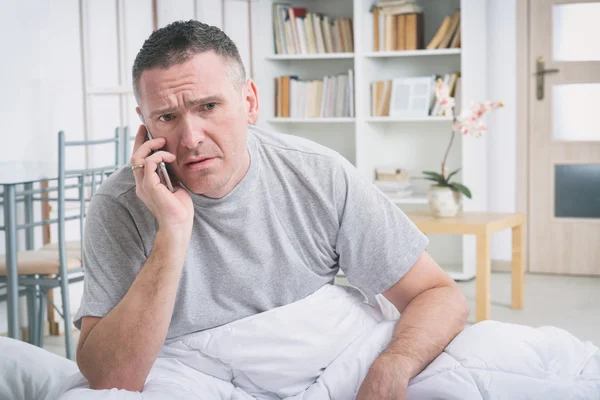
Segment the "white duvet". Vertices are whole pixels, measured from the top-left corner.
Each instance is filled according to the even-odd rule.
[[[338,286],[326,286],[306,299],[166,344],[148,378],[143,393],[137,393],[114,390],[94,391],[87,389],[85,379],[77,372],[49,393],[46,399],[137,399],[141,400],[170,399],[236,400],[261,399],[318,400],[349,400],[354,398],[371,363],[388,344],[398,315],[390,304],[380,296],[368,301],[356,290]],[[589,342],[582,342],[563,330],[549,327],[533,328],[490,321],[477,324],[464,330],[425,370],[410,382],[407,399],[600,399],[600,351]]]

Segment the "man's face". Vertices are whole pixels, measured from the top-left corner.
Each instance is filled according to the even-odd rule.
[[[246,144],[248,123],[253,124],[258,118],[258,103],[255,85],[250,81],[245,82],[240,91],[227,74],[234,66],[213,52],[206,52],[194,56],[184,63],[165,69],[156,68],[142,72],[139,83],[139,106],[137,111],[143,115],[145,124],[154,138],[166,138],[165,150],[176,155],[176,161],[168,165],[170,175],[178,180],[194,193],[219,198],[230,192],[244,176],[249,165],[249,157]]]

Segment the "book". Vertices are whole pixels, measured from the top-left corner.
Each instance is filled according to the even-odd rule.
[[[373,51],[377,52],[380,51],[380,15],[379,8],[377,7],[373,7],[372,14],[373,12],[373,39],[374,37]]]
[[[389,116],[391,99],[392,87],[392,80],[379,80],[371,83],[371,116],[378,117]]]
[[[461,26],[460,22],[461,18],[461,14],[460,9],[457,9],[452,16],[449,15],[445,16],[437,31],[425,48],[430,50],[434,49],[460,48],[461,36]]]
[[[404,24],[404,35],[405,39],[404,46],[404,50],[413,50],[422,49],[424,46],[424,21],[422,13],[415,13],[403,15],[405,21]]]
[[[393,15],[406,14],[423,13],[423,8],[411,0],[381,0],[377,6],[381,11],[383,13]]]
[[[302,80],[295,76],[280,76],[275,79],[275,106],[274,115],[279,118],[285,118],[289,117],[296,118],[331,118],[354,117],[354,72],[351,68],[347,73],[326,76],[321,79]]]
[[[291,6],[286,3],[273,3],[272,8],[273,40],[274,54],[288,54],[292,55],[329,53],[338,52],[354,52],[353,26],[351,18],[334,18],[321,13],[312,12],[308,8]]]
[[[408,34],[407,29],[407,14],[400,14],[395,16],[396,20],[395,27],[396,34],[395,49],[393,50],[407,50],[406,44],[407,34]]]
[[[397,14],[391,13],[387,13],[377,7],[373,7],[373,14],[374,24],[373,31],[373,51],[392,51],[413,50],[422,49],[424,46],[424,17],[423,13],[403,13]]]
[[[457,30],[460,26],[460,10],[457,10],[453,15],[448,29],[446,33],[440,42],[438,48],[442,49],[449,48],[453,38]]]

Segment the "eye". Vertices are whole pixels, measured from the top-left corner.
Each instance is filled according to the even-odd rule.
[[[158,119],[161,121],[166,122],[171,121],[174,117],[174,115],[172,114],[167,114],[160,116]]]
[[[213,110],[216,106],[217,104],[215,102],[211,102],[204,105],[202,107],[203,110],[209,111]]]

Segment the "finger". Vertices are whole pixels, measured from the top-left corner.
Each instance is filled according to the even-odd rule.
[[[144,143],[147,140],[146,135],[147,131],[145,125],[139,125],[138,131],[135,137],[133,151],[130,158],[130,164],[132,167],[142,165],[144,164],[143,160],[138,152],[139,149]],[[144,172],[144,168],[134,168],[133,173],[136,182],[136,186],[140,187],[143,180]]]
[[[176,156],[171,153],[164,151],[159,151],[143,159],[140,159],[139,163],[133,164],[131,166],[137,166],[134,170],[134,175],[136,180],[136,184],[140,184],[146,174],[145,170],[152,171],[156,171],[156,168],[152,169],[149,169],[146,164],[146,161],[149,157],[153,163],[157,165],[162,161],[169,163],[175,161]],[[142,166],[141,169],[139,166]]]
[[[149,188],[152,188],[161,183],[159,175],[157,174],[158,164],[163,161],[167,163],[174,161],[176,157],[172,154],[164,151],[159,151],[146,158],[144,162],[145,164],[145,170],[143,175],[143,179],[144,185]]]
[[[146,157],[138,151],[143,144],[147,141],[147,129],[145,125],[141,124],[138,129],[135,139],[134,144],[133,151],[130,158],[130,164],[132,167],[139,166],[144,164],[143,158]],[[142,182],[144,174],[143,168],[134,168],[133,173],[136,182],[136,186],[139,186]]]
[[[150,140],[144,139],[145,141],[134,152],[130,160],[131,167],[145,165],[145,159],[155,151],[165,146],[165,138],[159,138]],[[133,174],[137,185],[142,185],[144,181],[144,176],[147,175],[143,170],[147,168],[134,168]],[[146,133],[145,126],[142,125],[136,137],[136,144],[141,139],[141,135]],[[169,153],[163,151],[164,155],[170,162],[174,161],[175,156]]]
[[[161,149],[165,144],[165,138],[158,138],[147,141],[140,145],[138,149],[134,151],[130,160],[131,165],[136,165],[144,163],[144,159],[150,155],[154,151]]]
[[[147,131],[145,125],[144,126],[143,124],[139,126],[135,139],[133,151],[134,152],[146,141],[146,137]]]
[[[176,157],[175,155],[166,151],[157,151],[151,155],[147,157],[146,157],[145,161],[149,159],[155,163],[157,164],[164,161],[166,163],[171,163],[171,162],[175,161]]]

